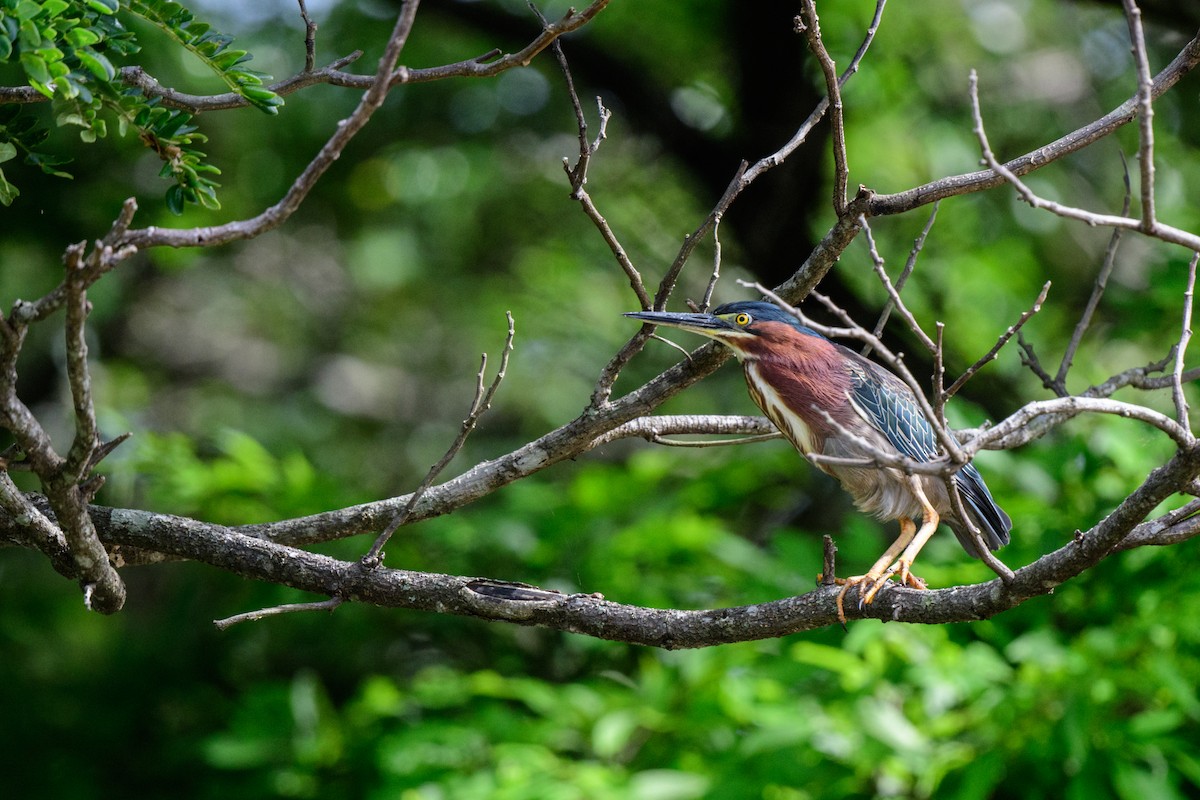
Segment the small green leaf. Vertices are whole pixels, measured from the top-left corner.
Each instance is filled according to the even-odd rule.
[[[64,54],[58,47],[51,46],[40,47],[35,50],[35,54],[49,64],[62,61]]]
[[[216,32],[206,33],[199,38],[196,43],[211,43],[215,48],[216,52],[226,47],[234,41],[234,37],[232,35]]]
[[[52,19],[59,17],[70,5],[64,0],[44,0],[41,7]]]
[[[17,153],[16,147],[10,142],[0,142],[0,163],[10,160],[16,157]]]
[[[242,50],[238,50],[228,50],[213,58],[212,63],[214,67],[222,71],[228,71],[230,68],[243,61],[249,60],[247,51]]]
[[[211,210],[220,210],[221,205],[216,196],[215,189],[210,185],[198,187],[197,193],[198,195],[198,202],[205,208]]]
[[[83,104],[90,106],[93,102],[94,98],[91,92],[86,85],[79,80],[81,76],[77,73],[71,73],[66,80],[69,86],[68,97],[78,97]]]
[[[30,85],[46,97],[53,99],[54,95],[53,87],[37,81],[31,78],[29,80]]]
[[[119,8],[119,0],[86,0],[86,5],[94,11],[98,13],[108,15],[116,13]]]
[[[44,60],[41,58],[31,53],[22,53],[20,57],[20,61],[29,79],[41,84],[47,84],[53,79]]]
[[[27,20],[20,23],[19,30],[19,40],[22,47],[26,49],[31,50],[38,48],[42,42],[42,35],[40,30],[32,20]]]
[[[242,93],[248,98],[256,101],[269,102],[275,99],[278,99],[278,95],[268,89],[255,86],[245,86]]]
[[[184,206],[184,195],[182,187],[175,183],[167,189],[165,196],[165,201],[169,211],[177,216],[182,214]]]
[[[33,19],[41,13],[42,8],[38,3],[31,0],[21,0],[16,7],[11,13],[22,23]]]
[[[87,49],[77,51],[80,62],[99,80],[110,82],[114,79],[116,72],[111,62],[103,54]]]
[[[19,190],[15,186],[8,182],[4,176],[2,171],[0,171],[0,205],[10,206],[19,194]]]
[[[10,57],[12,53],[12,40],[6,35],[0,32],[0,61],[7,61]]]
[[[92,30],[88,28],[80,27],[75,27],[65,32],[65,37],[68,43],[73,47],[77,49],[91,46],[101,41],[101,37]]]
[[[25,158],[26,163],[36,166],[45,174],[56,177],[68,179],[73,179],[72,174],[56,169],[55,167],[62,164],[68,163],[71,159],[44,153],[31,153]]]
[[[257,107],[262,110],[272,114],[277,113],[278,107],[283,106],[284,102],[283,98],[268,90],[256,87],[244,87],[241,93],[252,103]]]

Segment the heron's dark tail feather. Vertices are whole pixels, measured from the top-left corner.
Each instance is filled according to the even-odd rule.
[[[959,471],[956,481],[968,512],[979,529],[988,548],[993,551],[1009,543],[1012,524],[1010,517],[996,504],[982,477],[972,464],[968,464]],[[956,536],[967,553],[973,557],[978,558],[980,554],[968,529],[964,526],[951,526]]]

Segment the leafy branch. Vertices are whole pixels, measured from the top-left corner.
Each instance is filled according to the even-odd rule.
[[[195,145],[208,140],[193,124],[188,111],[165,107],[161,97],[150,96],[127,84],[109,56],[129,56],[141,50],[132,31],[125,29],[117,15],[122,6],[115,0],[91,0],[87,2],[4,0],[0,4],[0,63],[18,62],[36,96],[54,101],[56,125],[79,127],[81,140],[87,144],[108,136],[108,125],[102,111],[115,116],[121,136],[134,129],[139,140],[164,162],[160,175],[174,182],[165,195],[168,208],[178,214],[188,202],[212,209],[220,208],[216,192],[220,185],[211,178],[220,172]],[[247,103],[274,115],[284,100],[264,85],[271,77],[245,67],[251,56],[246,51],[229,48],[234,37],[215,31],[177,3],[158,0],[135,0],[125,4],[126,10],[151,22],[208,66]],[[41,149],[49,130],[17,112],[13,97],[6,97],[0,109],[0,163],[24,154],[26,163],[56,177],[71,177],[59,168],[69,159]],[[20,195],[18,189],[0,171],[0,204],[9,205]]]
[[[246,50],[230,49],[234,37],[213,30],[209,24],[196,20],[192,12],[172,0],[128,0],[128,10],[155,25],[212,69],[235,93],[244,98],[251,105],[269,114],[277,114],[285,100],[264,85],[272,76],[244,67],[253,57]]]

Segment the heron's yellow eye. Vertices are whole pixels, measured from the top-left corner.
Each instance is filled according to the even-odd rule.
[[[734,320],[735,324],[741,327],[744,327],[750,324],[751,320],[751,315],[744,313],[740,313],[735,316]]]

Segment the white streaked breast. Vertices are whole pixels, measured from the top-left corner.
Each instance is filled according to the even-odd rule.
[[[771,386],[761,379],[757,365],[752,362],[746,362],[745,367],[748,374],[750,390],[752,396],[771,420],[797,448],[806,454],[814,452],[816,448],[815,438],[811,429],[803,420],[790,411],[780,395]]]

